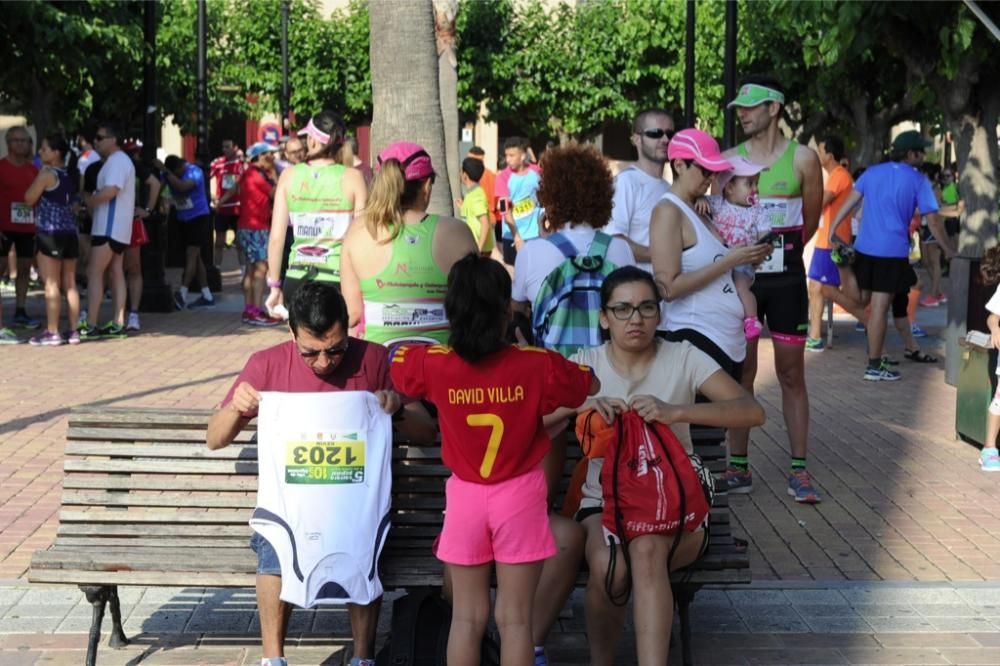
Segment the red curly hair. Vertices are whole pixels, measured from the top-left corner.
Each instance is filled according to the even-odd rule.
[[[596,229],[604,227],[610,219],[614,189],[613,177],[607,164],[599,151],[591,145],[570,144],[565,146],[550,148],[543,153],[540,163],[543,176],[537,195],[540,203],[544,208],[548,227],[556,231],[568,224],[586,224]]]

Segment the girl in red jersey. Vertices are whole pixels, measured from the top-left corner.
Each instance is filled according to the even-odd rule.
[[[453,592],[453,613],[446,660],[452,666],[479,665],[480,646],[490,611],[491,572],[495,561],[497,582],[496,619],[501,636],[503,665],[533,664],[531,625],[532,602],[544,560],[557,552],[547,516],[547,486],[540,462],[551,445],[541,418],[559,407],[576,407],[600,387],[589,368],[568,361],[556,353],[530,347],[511,346],[505,340],[511,313],[511,281],[505,269],[495,261],[472,253],[455,264],[449,273],[445,309],[451,327],[448,346],[403,346],[396,350],[390,368],[395,387],[405,395],[429,400],[437,406],[442,437],[442,459],[453,473],[446,486],[446,515],[436,555],[449,566]]]

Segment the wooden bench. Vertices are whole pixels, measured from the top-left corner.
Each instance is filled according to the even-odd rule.
[[[210,410],[173,410],[126,408],[77,408],[70,415],[66,446],[62,503],[56,542],[48,549],[34,553],[28,578],[33,583],[78,584],[93,607],[86,666],[94,666],[106,606],[112,615],[111,648],[126,645],[116,586],[254,587],[256,557],[247,545],[251,532],[247,522],[255,503],[257,467],[254,422],[227,448],[210,452],[203,443]],[[447,470],[441,462],[439,446],[396,445],[393,452],[392,528],[380,561],[381,580],[386,589],[442,585],[441,563],[431,554],[431,544],[441,528]],[[674,575],[685,661],[690,662],[690,626],[686,608],[701,585],[749,583],[749,558],[735,543],[730,532],[727,498],[719,493],[713,509],[711,540],[707,555],[687,571]],[[726,450],[718,441],[720,431],[702,431],[696,448],[714,473],[722,472]],[[564,483],[579,457],[579,448],[571,445]],[[586,583],[583,573],[577,583]]]

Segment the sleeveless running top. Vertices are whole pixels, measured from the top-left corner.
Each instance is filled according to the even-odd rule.
[[[444,301],[447,288],[447,276],[435,263],[432,253],[433,237],[440,218],[436,215],[428,215],[420,223],[404,225],[402,232],[392,243],[392,255],[386,267],[374,277],[361,280],[360,285],[364,300],[364,339],[388,346],[404,341],[447,342],[449,329],[444,310]]]
[[[775,163],[761,172],[759,182],[760,203],[770,221],[771,229],[781,235],[780,242],[775,240],[775,251],[768,260],[757,268],[756,275],[765,279],[774,274],[806,275],[802,257],[804,224],[801,183],[794,170],[794,158],[798,143],[790,140],[788,146]],[[738,145],[737,151],[740,155],[749,158],[747,143]]]
[[[666,331],[675,331],[686,329],[697,331],[711,340],[731,359],[737,363],[745,359],[746,343],[743,327],[743,308],[733,283],[731,271],[723,274],[698,291],[667,303],[666,310]],[[682,251],[681,272],[691,273],[714,263],[730,252],[728,248],[706,228],[704,223],[692,209],[673,193],[668,193],[660,200],[667,200],[675,204],[685,215],[694,227],[697,239],[694,245]]]
[[[257,447],[259,464],[257,502],[249,525],[273,546],[282,569],[280,599],[307,609],[317,603],[369,603],[383,594],[376,564],[390,526],[391,465],[392,453],[391,417],[380,408],[374,394],[360,390],[313,393],[263,392],[259,410]]]
[[[353,204],[344,194],[341,188],[341,179],[346,168],[339,164],[317,166],[301,163],[294,166],[287,193],[287,200],[290,222],[294,235],[294,241],[289,252],[289,268],[286,274],[288,278],[340,282],[340,259],[342,242],[352,218]]]
[[[77,235],[77,229],[76,220],[71,207],[75,190],[66,168],[50,168],[57,176],[57,185],[52,189],[44,191],[37,205],[36,228],[37,233],[56,235]]]

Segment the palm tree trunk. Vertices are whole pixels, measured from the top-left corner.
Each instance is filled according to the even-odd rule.
[[[430,211],[439,214],[452,215],[453,207],[445,144],[445,134],[440,102],[438,74],[438,57],[435,43],[434,14],[431,0],[371,0],[369,4],[370,50],[373,98],[372,149],[375,154],[391,142],[402,140],[413,141],[422,145],[431,157],[437,173],[437,179],[433,190]]]

